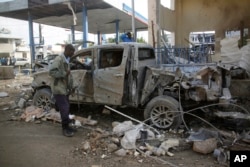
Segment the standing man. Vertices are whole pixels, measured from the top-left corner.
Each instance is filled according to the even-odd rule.
[[[74,134],[75,130],[69,126],[70,121],[69,116],[70,107],[69,100],[69,96],[73,89],[73,81],[72,76],[70,73],[70,67],[69,62],[75,51],[75,49],[72,44],[67,44],[65,47],[64,53],[61,55],[56,57],[52,63],[49,68],[49,73],[50,75],[53,79],[51,87],[54,98],[55,98],[56,104],[60,112],[62,123],[62,127],[63,135],[68,137],[72,137]]]
[[[16,60],[16,59],[13,55],[11,61],[12,59],[12,65],[15,66]]]

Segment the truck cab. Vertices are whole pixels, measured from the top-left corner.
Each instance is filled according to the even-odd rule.
[[[126,106],[137,107],[140,105],[142,90],[144,83],[145,74],[147,66],[156,66],[156,61],[153,47],[147,44],[131,43],[122,43],[118,44],[111,44],[94,46],[77,51],[71,59],[71,74],[73,75],[74,83],[76,90],[75,94],[70,96],[69,98],[72,103],[79,103],[105,104],[115,106]],[[33,75],[34,79],[32,86],[36,92],[38,92],[45,88],[46,88],[49,93],[51,80],[47,70],[45,71],[38,72]],[[37,96],[35,95],[34,101],[36,105],[43,107],[45,103],[37,101]],[[48,109],[50,104],[46,102]]]

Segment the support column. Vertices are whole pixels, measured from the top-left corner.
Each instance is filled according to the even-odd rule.
[[[35,59],[35,47],[34,43],[33,28],[33,19],[31,14],[29,10],[28,14],[29,26],[29,35],[30,49],[31,60],[31,64],[33,64]]]
[[[72,39],[72,44],[75,44],[75,26],[73,24],[71,27],[71,39],[72,37],[71,41]]]
[[[101,40],[100,31],[97,31],[97,35],[98,45],[102,44],[101,43]]]
[[[152,1],[153,0],[148,0],[148,12],[149,10],[148,16],[149,20],[148,18],[148,41],[153,47],[158,48],[160,47],[160,29],[159,31],[160,25],[160,0],[156,0]]]
[[[183,15],[182,0],[175,0],[175,4],[176,18],[175,16],[176,21],[175,36],[175,46],[178,47],[183,47],[184,43],[183,30],[182,32],[183,28],[182,29],[183,25],[183,20],[182,22]],[[188,37],[187,39],[189,39]]]
[[[137,33],[138,29],[136,27],[135,32],[136,33],[132,35],[135,35],[133,36],[134,40],[134,42],[137,42]]]
[[[220,42],[224,37],[225,39],[225,31],[222,29],[216,29],[215,32],[215,52],[216,54],[221,52],[221,47]]]
[[[118,43],[119,43],[119,20],[117,20],[115,21],[116,27],[116,37],[115,42]]]
[[[135,35],[136,37],[135,32],[135,15],[134,4],[134,0],[131,0],[132,6],[132,32],[134,36],[134,41],[136,41]]]
[[[82,25],[83,30],[82,28],[83,34],[83,43],[82,47],[85,48],[87,47],[88,35],[88,23],[87,8],[84,6],[83,5],[82,11],[82,15],[83,21],[82,19],[83,27]]]

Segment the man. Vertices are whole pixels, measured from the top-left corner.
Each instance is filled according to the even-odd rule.
[[[134,42],[134,41],[130,32],[128,32],[126,33],[121,35],[121,40],[124,42]]]
[[[15,66],[16,60],[16,59],[13,55],[11,60],[13,61],[11,61],[13,66]]]
[[[74,134],[75,130],[70,127],[69,125],[70,121],[69,116],[70,107],[69,100],[68,96],[69,96],[73,89],[73,81],[72,77],[70,73],[70,67],[69,62],[75,51],[74,47],[70,44],[69,44],[65,46],[65,48],[64,53],[61,55],[56,57],[52,63],[49,68],[49,73],[53,80],[51,87],[53,95],[55,99],[56,103],[56,107],[58,107],[61,116],[62,124],[63,135],[68,137],[72,137]]]

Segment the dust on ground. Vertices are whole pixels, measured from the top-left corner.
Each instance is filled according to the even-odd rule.
[[[110,137],[101,138],[95,141],[89,151],[83,151],[83,145],[85,141],[89,141],[97,128],[107,131],[111,131],[112,127],[111,123],[114,121],[122,121],[129,120],[115,113],[108,115],[103,114],[95,108],[89,107],[82,108],[80,112],[77,106],[71,105],[71,114],[80,115],[86,117],[90,115],[99,122],[97,126],[84,126],[83,128],[79,128],[74,137],[70,138],[62,136],[61,125],[58,123],[54,123],[50,121],[37,121],[28,123],[24,121],[15,121],[11,120],[12,117],[19,114],[22,110],[7,108],[5,107],[18,99],[23,89],[17,86],[21,83],[23,87],[28,86],[32,79],[28,76],[23,76],[13,79],[0,81],[0,92],[7,92],[10,96],[0,98],[1,102],[0,109],[0,166],[7,167],[27,167],[31,166],[42,167],[46,166],[57,167],[120,167],[124,166],[139,167],[185,166],[186,167],[208,167],[212,166],[217,167],[221,166],[213,156],[212,154],[205,155],[194,152],[191,147],[170,150],[175,156],[156,156],[148,157],[141,154],[135,156],[134,151],[130,151],[126,156],[118,156],[113,153],[108,152],[107,146],[110,142]],[[125,110],[126,113],[136,117],[140,117],[140,113],[135,113]],[[9,87],[8,85],[12,84],[16,83],[17,87]]]

